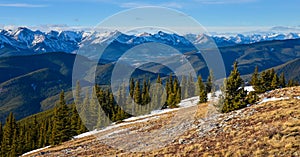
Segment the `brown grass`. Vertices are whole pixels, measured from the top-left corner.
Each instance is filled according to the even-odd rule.
[[[235,157],[262,156],[300,156],[300,100],[293,97],[300,95],[300,87],[288,88],[282,90],[281,95],[290,96],[290,99],[286,100],[270,102],[252,106],[242,110],[242,116],[235,117],[230,120],[223,126],[212,130],[203,137],[199,137],[199,133],[196,128],[192,128],[176,138],[165,147],[145,152],[128,152],[123,150],[119,150],[106,145],[97,140],[92,136],[67,142],[60,146],[50,148],[42,151],[48,153],[44,156],[118,156],[168,156],[172,157],[181,156],[231,156]],[[134,124],[135,128],[139,128],[143,132],[150,132],[159,129],[168,122],[173,115],[172,112],[160,117],[161,118],[142,123]],[[198,106],[195,120],[206,117],[208,104],[203,104]],[[62,151],[70,148],[76,150],[71,154],[62,154]],[[177,139],[185,139],[187,143],[179,144]],[[223,119],[232,113],[222,115]],[[129,127],[134,127],[132,126],[125,126],[122,128]],[[280,93],[279,90],[273,93]],[[35,153],[34,156],[40,153]],[[86,146],[83,148],[79,147]]]

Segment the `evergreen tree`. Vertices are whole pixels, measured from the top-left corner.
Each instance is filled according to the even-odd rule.
[[[81,96],[81,88],[80,83],[78,80],[76,83],[75,98],[75,105],[81,106],[79,105],[82,103]]]
[[[62,91],[60,95],[60,100],[59,104],[55,109],[54,121],[54,125],[52,133],[52,144],[56,145],[61,143],[62,142],[69,140],[72,135],[72,133],[69,118],[69,114],[68,107],[66,104],[64,96],[64,91]]]
[[[130,97],[133,98],[134,97],[134,93],[135,85],[134,78],[133,80],[131,77],[130,82],[129,89],[130,87],[129,91]]]
[[[71,135],[74,136],[80,133],[79,131],[80,129],[80,125],[79,120],[80,118],[76,108],[76,107],[75,103],[73,106],[72,104],[71,115],[71,120],[70,118],[71,126],[71,133],[72,131]]]
[[[224,107],[223,105],[222,112],[224,113],[239,109],[245,107],[246,107],[247,103],[246,96],[247,96],[247,92],[244,89],[244,83],[242,79],[238,70],[238,64],[236,61],[234,64],[234,67],[229,77],[226,81],[225,88],[226,86],[225,94]]]
[[[16,156],[16,147],[17,129],[17,124],[13,114],[14,113],[10,113],[6,120],[5,124],[3,128],[3,135],[1,145],[1,155],[4,156]]]
[[[299,82],[296,81],[292,79],[288,81],[287,86],[288,87],[299,86]]]
[[[140,83],[137,79],[136,85],[135,83],[134,96],[134,100],[137,105],[141,105],[142,100],[141,96]]]
[[[195,94],[195,83],[193,78],[191,74],[189,74],[189,77],[187,83],[187,92],[188,98],[193,97]]]
[[[34,116],[33,125],[30,126],[31,130],[30,128],[30,135],[32,143],[31,147],[32,149],[36,149],[38,146],[38,135],[39,125],[37,121],[37,117],[35,116]]]
[[[198,81],[199,93],[200,91],[199,96],[199,102],[202,103],[207,102],[208,98],[207,97],[207,91],[205,91],[209,88],[205,88],[205,86],[202,80],[201,74],[199,77],[198,75]],[[208,85],[211,87],[213,86]],[[211,91],[211,88],[210,89]]]
[[[182,93],[182,98],[184,99],[188,98],[188,92],[187,89],[188,89],[187,85],[188,87],[187,83],[187,79],[185,75],[183,75],[182,78],[181,82],[182,88],[181,87]]]
[[[274,74],[271,82],[271,87],[272,91],[273,89],[277,89],[279,86],[279,80],[277,74]]]
[[[206,91],[207,93],[211,93],[214,92],[214,83],[213,85],[214,77],[213,72],[214,71],[210,70],[209,76],[208,76],[206,84]]]
[[[181,88],[179,82],[177,78],[175,78],[174,81],[174,85],[173,89],[174,87],[175,100],[175,104],[177,104],[181,102]]]
[[[154,110],[156,110],[161,109],[161,108],[165,102],[164,102],[163,98],[165,94],[162,89],[161,86],[162,88],[162,81],[159,75],[158,76],[156,80],[156,83],[155,88],[151,89],[151,92],[150,93],[152,94],[151,99],[152,99],[151,103],[152,103],[150,108]]]
[[[86,126],[90,129],[95,129],[97,124],[98,116],[98,100],[96,92],[96,88],[98,87],[94,86],[92,90],[92,95],[90,99],[90,102],[88,106],[88,120],[86,124]]]
[[[281,88],[285,88],[286,86],[286,82],[284,73],[283,72],[280,74],[279,81],[279,85]]]
[[[258,70],[258,66],[256,66],[251,78],[250,84],[252,85],[255,90],[256,91],[260,91],[260,84],[259,86],[260,83]]]
[[[147,105],[151,100],[150,99],[149,90],[149,86],[146,81],[145,79],[143,82],[142,93],[141,95],[142,99],[142,105]]]

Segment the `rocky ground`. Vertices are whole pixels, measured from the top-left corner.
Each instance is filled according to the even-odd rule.
[[[194,106],[184,108],[174,111],[127,121],[118,126],[98,132],[97,134],[76,139],[66,142],[61,145],[44,149],[26,156],[296,156],[300,156],[300,87],[294,87],[271,91],[260,96],[263,103],[255,104],[240,110],[225,114],[220,114],[214,111],[213,107],[208,104],[201,104]]]

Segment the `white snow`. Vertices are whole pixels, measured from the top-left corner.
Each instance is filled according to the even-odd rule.
[[[219,90],[215,92],[214,95],[216,96],[212,97],[212,93],[208,93],[208,97],[207,95],[208,98],[208,101],[214,100],[218,99],[221,94],[222,94],[221,90]]]
[[[96,128],[95,130],[94,130],[87,132],[81,134],[73,137],[74,138],[82,138],[88,136],[93,135],[99,132]]]
[[[299,99],[300,99],[300,96],[298,96],[294,98]]]
[[[259,103],[259,104],[272,101],[277,101],[289,99],[289,97],[281,97],[279,98],[273,97],[271,98],[265,98],[260,102]]]
[[[254,86],[245,86],[244,89],[245,90],[248,92],[250,92],[255,91],[253,87]]]
[[[22,154],[22,156],[28,155],[42,150],[49,148],[51,146],[47,146],[45,147],[33,150],[29,152]]]

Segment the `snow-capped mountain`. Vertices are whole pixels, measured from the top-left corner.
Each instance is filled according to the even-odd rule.
[[[238,34],[234,36],[218,35],[211,36],[204,34],[187,34],[183,36],[167,33],[160,31],[154,34],[151,34],[146,32],[133,35],[129,35],[116,31],[102,33],[98,32],[70,31],[52,31],[48,32],[34,31],[24,27],[20,27],[15,30],[0,30],[0,56],[30,54],[50,52],[58,52],[75,53],[80,47],[89,46],[91,47],[111,43],[113,48],[113,46],[126,48],[127,49],[143,43],[156,42],[169,45],[187,52],[193,49],[195,45],[203,45],[215,42],[217,46],[230,46],[238,44],[248,44],[265,41],[278,40],[295,39],[300,38],[300,34],[295,33],[283,34],[270,33],[262,35],[260,34],[246,35]]]
[[[300,38],[300,34],[294,33],[285,34],[273,33],[270,33],[266,34],[256,34],[248,35],[238,34],[234,36],[219,35],[217,36],[209,36],[205,34],[198,34],[200,35],[192,34],[188,34],[184,36],[191,41],[193,41],[193,44],[203,44],[212,40],[214,40],[217,46],[230,46],[238,44],[249,44],[261,42],[266,41],[279,40],[296,39]]]
[[[59,32],[55,31],[51,31],[47,33],[39,31],[33,31],[27,28],[23,27],[19,27],[16,31],[8,30],[0,30],[0,45],[1,49],[8,48],[13,51],[22,52],[42,53],[45,52],[65,52],[70,53],[79,48],[79,44],[82,40],[83,32],[67,31],[63,31]]]

